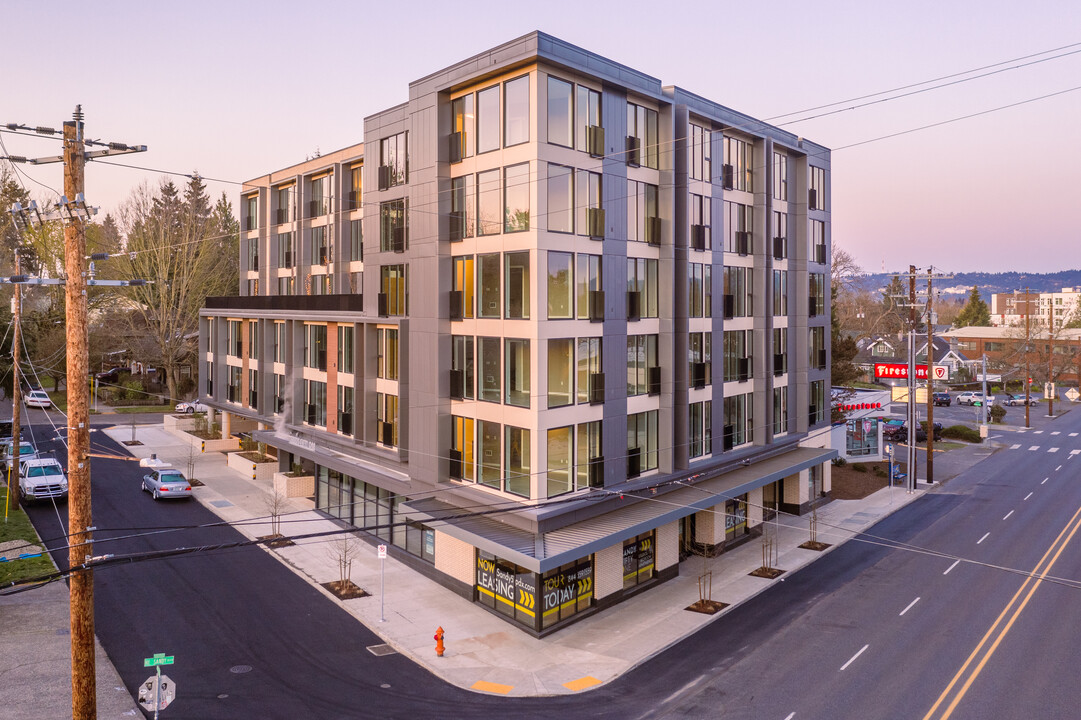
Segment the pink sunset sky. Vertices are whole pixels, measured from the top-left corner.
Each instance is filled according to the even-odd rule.
[[[1049,272],[1080,267],[1076,213],[1081,172],[1081,2],[1065,0],[878,3],[828,1],[759,3],[555,2],[542,3],[186,2],[32,3],[16,0],[4,4],[5,50],[1,68],[0,123],[59,126],[82,103],[89,137],[149,146],[149,152],[118,161],[178,173],[197,170],[206,178],[241,181],[362,140],[362,117],[405,101],[408,82],[536,29],[762,120],[992,65],[998,74],[782,127],[833,149],[832,239],[870,272],[931,265],[943,270]],[[160,173],[92,164],[87,169],[87,200],[110,213],[143,181],[158,183]],[[8,153],[33,157],[58,154],[58,142],[4,133]],[[29,177],[51,188],[62,187],[60,166],[22,167]],[[846,146],[1053,94],[1059,94],[972,118],[861,145]],[[236,209],[239,185],[207,181],[212,196],[227,191]],[[52,191],[27,180],[33,195],[46,200]]]

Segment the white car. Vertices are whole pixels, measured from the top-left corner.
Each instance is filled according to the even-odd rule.
[[[198,412],[203,413],[209,412],[210,407],[199,401],[179,402],[175,407],[175,412],[189,414]]]
[[[958,405],[967,405],[971,406],[977,403],[984,404],[989,407],[994,404],[995,398],[993,395],[989,396],[985,400],[984,396],[981,392],[967,391],[959,394],[956,398]]]
[[[26,504],[45,499],[63,499],[67,497],[68,491],[68,482],[61,463],[53,458],[32,458],[20,462],[19,483],[23,499]]]
[[[44,409],[48,409],[52,407],[52,402],[47,393],[43,390],[31,390],[24,398],[25,405],[29,407],[35,407]]]

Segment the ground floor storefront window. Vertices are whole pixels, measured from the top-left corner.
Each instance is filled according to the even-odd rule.
[[[747,521],[747,499],[746,495],[742,495],[737,498],[726,501],[725,506],[725,533],[726,540],[731,540],[742,536],[748,534]]]
[[[521,625],[537,631],[551,627],[591,607],[594,600],[594,561],[592,556],[561,566],[542,575],[483,551],[477,550],[475,586],[478,602]]]
[[[547,628],[562,620],[566,619],[591,606],[593,598],[593,562],[592,557],[564,565],[558,569],[544,573],[542,580],[542,628]]]
[[[317,466],[316,508],[334,517],[349,523],[366,532],[429,562],[434,562],[435,548],[435,537],[434,530],[414,521],[408,521],[399,514],[399,505],[407,501],[404,497],[396,495],[385,489],[322,466]]]
[[[846,424],[846,454],[850,457],[857,457],[879,454],[878,437],[878,430],[879,420],[875,418],[863,418],[859,419],[848,420]]]
[[[623,542],[623,586],[625,590],[650,579],[654,576],[655,558],[655,541],[654,534],[652,531]]]

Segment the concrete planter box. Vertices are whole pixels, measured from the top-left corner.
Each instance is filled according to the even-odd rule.
[[[206,452],[238,451],[240,449],[239,438],[233,437],[226,439],[220,439],[204,440],[182,429],[175,428],[165,424],[164,429],[199,452],[201,449]]]
[[[314,475],[310,475],[295,477],[289,477],[286,473],[278,472],[273,473],[273,481],[274,491],[282,494],[288,498],[295,498],[299,497],[304,498],[314,496],[315,492],[315,480]]]
[[[186,415],[165,415],[163,419],[164,430],[171,431],[175,430],[185,432],[195,430],[198,423],[197,419]]]
[[[269,462],[256,463],[241,456],[241,452],[230,452],[227,456],[227,463],[228,467],[232,468],[257,481],[271,482],[278,469],[279,464],[276,459]]]

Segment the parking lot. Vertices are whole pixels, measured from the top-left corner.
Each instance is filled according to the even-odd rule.
[[[963,424],[975,427],[980,424],[983,408],[965,405],[958,405],[956,399],[959,392],[951,392],[951,406],[934,406],[933,416],[935,422],[939,422],[945,427],[958,424]],[[1003,394],[997,392],[994,405],[1003,407],[1007,412],[1002,421],[1002,425],[1025,427],[1025,405],[1007,406],[1002,405]],[[1031,396],[1033,403],[1029,409],[1030,419],[1047,414],[1047,403],[1040,400],[1042,393],[1033,392]],[[904,403],[892,403],[889,410],[893,415],[904,416],[906,410]],[[1072,405],[1069,401],[1061,398],[1055,402],[1056,413]],[[926,418],[926,405],[922,403],[918,407],[918,415],[921,420]]]

